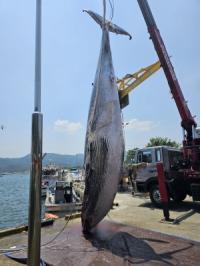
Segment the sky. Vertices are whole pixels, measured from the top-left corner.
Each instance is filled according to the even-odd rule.
[[[82,12],[83,9],[89,9],[102,14],[102,0],[42,0],[42,102],[43,124],[43,151],[64,154],[70,154],[83,153],[87,119],[91,93],[100,48],[101,36],[101,29],[88,15]],[[4,125],[4,129],[0,131],[0,157],[21,157],[31,152],[31,118],[34,108],[34,67],[35,45],[35,1],[19,0],[0,0],[0,87],[1,92],[0,103],[0,125]],[[199,51],[200,43],[199,25],[200,11],[200,0],[173,0],[169,1],[149,0],[149,3],[173,64],[184,95],[192,114],[196,116],[198,125],[200,120],[200,110],[199,106],[200,98],[200,55]],[[161,69],[132,92],[130,94],[130,105],[123,110],[124,121],[129,124],[124,128],[125,136],[126,150],[146,145],[150,138],[155,136],[166,137],[181,143],[182,139],[181,119],[171,95],[163,70]],[[151,41],[142,15],[136,0],[114,0],[114,13],[113,22],[122,27],[134,36],[131,41],[125,36],[110,34],[113,61],[116,77],[120,78],[129,73],[133,73],[144,67],[154,63],[158,58]],[[108,6],[107,19],[110,15],[109,4]]]

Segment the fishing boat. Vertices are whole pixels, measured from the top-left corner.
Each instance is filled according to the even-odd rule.
[[[57,179],[59,175],[59,168],[52,164],[48,165],[46,165],[46,166],[42,168],[42,176],[43,180],[46,179]]]
[[[46,198],[48,186],[49,186],[49,182],[47,181],[43,181],[42,179],[41,190],[41,196],[42,198]]]
[[[83,181],[84,178],[83,174],[83,170],[75,168],[71,168],[70,167],[69,172],[71,175],[74,181]]]
[[[60,172],[61,170],[57,167],[56,166],[51,164],[52,165],[48,165],[42,168],[42,175],[41,192],[41,197],[44,198],[46,197],[48,188],[50,186],[55,185],[56,179],[57,181],[60,177]]]
[[[80,211],[82,205],[81,200],[77,193],[75,191],[73,187],[73,182],[65,181],[56,181],[55,186],[52,186],[48,187],[45,203],[45,211],[48,212],[71,212]]]

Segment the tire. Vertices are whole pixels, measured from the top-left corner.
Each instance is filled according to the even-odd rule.
[[[154,205],[157,207],[160,207],[161,205],[161,199],[158,185],[156,184],[152,185],[151,186],[149,192],[150,197],[151,201],[153,204]]]
[[[179,191],[179,192],[173,194],[175,195],[172,195],[172,198],[174,202],[179,203],[181,202],[186,198],[187,194],[187,193],[183,191]]]

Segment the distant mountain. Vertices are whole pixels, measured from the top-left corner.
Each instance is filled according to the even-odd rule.
[[[82,167],[83,165],[83,154],[69,155],[64,155],[51,153],[47,153],[43,160],[43,166],[45,166],[51,164],[55,164],[56,166],[63,167]],[[31,159],[30,155],[26,155],[26,156],[19,158],[0,158],[0,173],[9,172],[18,172],[25,171],[30,169]]]
[[[82,167],[83,165],[83,160],[84,156],[83,154],[69,155],[64,155],[51,153],[47,153],[43,160],[43,166],[51,164],[54,164],[61,167]]]

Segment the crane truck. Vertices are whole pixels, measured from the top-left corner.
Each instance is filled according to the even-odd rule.
[[[197,127],[197,124],[189,109],[184,97],[174,69],[159,30],[157,26],[147,0],[137,0],[145,21],[152,41],[160,62],[163,69],[171,91],[181,118],[181,124],[183,131],[183,145],[182,149],[175,149],[171,147],[159,146],[161,147],[152,147],[138,150],[135,157],[135,163],[147,162],[147,166],[139,170],[135,182],[139,192],[150,192],[150,197],[153,203],[157,205],[160,203],[160,199],[157,176],[156,163],[158,162],[162,162],[164,167],[166,179],[166,184],[169,197],[170,197],[177,201],[181,201],[188,195],[192,196],[194,201],[200,201],[200,127]]]

